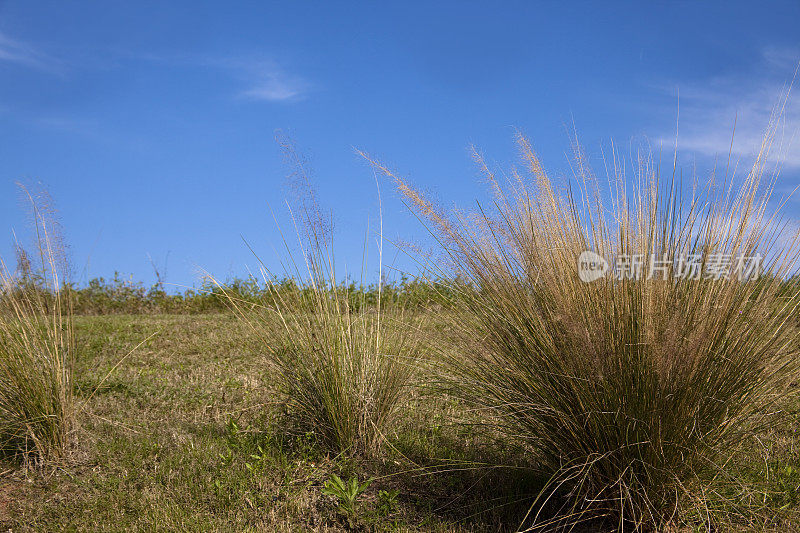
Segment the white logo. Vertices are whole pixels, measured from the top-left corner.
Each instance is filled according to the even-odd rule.
[[[583,251],[578,258],[578,274],[581,281],[586,282],[591,282],[600,279],[607,273],[609,268],[608,263],[603,257],[592,251]]]

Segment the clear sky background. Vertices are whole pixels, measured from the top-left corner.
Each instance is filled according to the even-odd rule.
[[[320,202],[334,212],[338,255],[352,271],[358,269],[365,235],[377,227],[378,203],[373,173],[353,148],[368,151],[446,203],[466,206],[486,194],[467,151],[472,143],[498,163],[514,162],[514,128],[528,134],[551,174],[568,174],[569,133],[574,125],[594,165],[602,171],[601,150],[614,142],[624,150],[644,140],[672,151],[679,101],[681,166],[705,176],[716,155],[726,158],[736,118],[735,155],[745,161],[757,145],[782,88],[791,80],[800,57],[800,2],[405,2],[399,3],[304,2],[248,3],[0,0],[0,255],[9,258],[12,230],[24,234],[25,217],[14,182],[44,182],[59,208],[77,281],[119,272],[150,285],[154,279],[149,256],[177,286],[196,284],[198,266],[221,278],[245,274],[255,263],[241,235],[273,265],[281,242],[268,206],[278,211],[282,225],[287,172],[274,138],[275,130],[287,130],[311,161]],[[410,216],[388,183],[382,182],[385,234],[392,240],[427,242],[425,230]],[[800,142],[789,143],[800,125],[800,95],[790,101],[781,132],[784,169],[778,190],[785,192],[800,184]],[[789,214],[800,217],[800,196],[789,203]],[[396,260],[397,267],[411,269],[411,262]]]

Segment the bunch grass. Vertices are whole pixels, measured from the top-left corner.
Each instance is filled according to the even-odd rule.
[[[73,384],[74,342],[72,314],[68,299],[61,292],[64,268],[64,254],[58,236],[58,226],[49,217],[47,209],[42,207],[23,186],[22,191],[31,205],[35,230],[36,257],[32,258],[17,244],[17,267],[14,272],[0,259],[0,453],[37,464],[59,460],[67,450],[74,418]]]
[[[799,300],[797,290],[787,291],[785,279],[795,273],[799,237],[773,207],[778,172],[766,171],[772,136],[768,133],[753,166],[744,178],[712,176],[707,183],[683,183],[675,163],[665,177],[652,156],[640,154],[629,177],[620,158],[614,154],[606,186],[591,172],[579,147],[576,151],[575,178],[560,185],[546,173],[527,138],[517,136],[522,165],[501,175],[491,170],[476,150],[474,157],[494,194],[493,201],[472,212],[442,210],[396,173],[373,161],[377,168],[394,179],[401,193],[440,241],[447,266],[437,274],[453,280],[455,313],[445,315],[453,340],[439,345],[447,391],[482,413],[483,422],[518,442],[550,480],[520,528],[568,528],[588,520],[619,530],[663,530],[700,514],[711,528],[722,518],[698,511],[709,477],[726,473],[726,454],[761,431],[783,423],[791,382],[798,377],[798,356],[793,327]],[[578,257],[588,249],[607,259],[612,266],[615,257],[645,257],[641,279],[609,275],[588,283],[578,277]],[[758,280],[713,279],[705,275],[716,257],[763,257]],[[680,257],[701,256],[700,279],[677,276]],[[666,275],[647,277],[650,257],[665,261]]]
[[[292,216],[299,252],[295,254],[285,238],[284,243],[289,259],[283,266],[285,276],[293,278],[295,283],[281,283],[259,258],[260,273],[265,287],[257,303],[240,299],[218,284],[229,305],[258,335],[274,375],[279,377],[278,389],[297,430],[313,436],[316,443],[325,450],[348,455],[373,456],[380,450],[409,400],[418,367],[421,335],[416,334],[425,316],[403,304],[383,305],[382,234],[378,235],[380,246],[378,279],[372,290],[366,290],[367,246],[365,239],[360,279],[356,283],[337,274],[333,245],[332,220],[322,214],[309,183],[304,165],[297,163],[297,172],[303,184],[303,196]]]

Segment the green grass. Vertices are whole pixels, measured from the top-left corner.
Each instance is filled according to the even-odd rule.
[[[356,471],[363,480],[414,467],[406,463],[399,467],[394,461],[405,461],[400,457],[362,464],[334,457],[316,449],[312,439],[284,436],[281,410],[271,393],[273,380],[264,373],[264,357],[255,350],[257,339],[228,314],[196,316],[78,317],[75,330],[83,350],[79,353],[75,378],[80,400],[97,390],[80,416],[78,445],[68,465],[40,472],[21,470],[9,463],[0,484],[0,523],[15,530],[122,529],[217,530],[340,530],[348,523],[337,513],[337,503],[321,492],[333,473],[347,478]],[[408,478],[377,480],[362,497],[358,524],[383,530],[468,531],[476,528],[433,513],[423,495]],[[386,517],[379,514],[378,491],[399,489],[398,510]],[[157,331],[157,335],[127,359],[98,387],[111,368],[143,339]]]
[[[430,397],[403,416],[388,437],[390,444],[381,458],[368,461],[334,456],[318,448],[311,437],[285,435],[285,414],[272,393],[274,380],[266,371],[259,341],[230,314],[191,316],[135,316],[77,317],[75,327],[80,347],[74,374],[79,403],[97,390],[78,418],[78,442],[67,461],[56,469],[26,470],[11,462],[0,466],[0,526],[15,531],[107,530],[277,531],[346,531],[350,526],[365,531],[428,531],[449,532],[514,530],[531,500],[513,503],[521,495],[535,496],[541,482],[525,469],[524,459],[502,435],[491,436],[473,426],[452,423],[469,415],[455,402]],[[788,490],[797,479],[786,467],[800,468],[797,434],[788,427],[786,431],[753,436],[736,469],[740,482],[757,482],[767,496],[765,504],[775,515],[774,531],[784,531],[800,508]],[[344,479],[374,480],[356,502],[357,517],[342,516],[337,499],[324,495],[324,487],[334,474]],[[125,354],[154,332],[158,334],[124,360],[98,389],[100,382]],[[379,491],[398,491],[394,506],[387,507]],[[735,482],[720,487],[721,496],[736,497]],[[499,463],[515,467],[501,469],[479,466]],[[742,514],[742,531],[748,530],[746,514]]]

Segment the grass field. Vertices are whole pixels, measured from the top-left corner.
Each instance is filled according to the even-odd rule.
[[[465,531],[493,529],[502,508],[502,498],[486,506],[483,489],[492,473],[479,470],[431,474],[429,469],[450,470],[455,461],[474,461],[482,453],[475,435],[458,435],[453,428],[426,419],[421,405],[407,412],[406,425],[389,438],[394,447],[380,462],[366,464],[324,455],[313,448],[309,436],[287,435],[281,421],[281,408],[270,394],[271,380],[247,330],[228,314],[193,316],[133,316],[77,317],[77,337],[85,349],[79,354],[75,376],[79,405],[91,397],[79,417],[79,446],[71,451],[71,465],[42,472],[24,471],[9,463],[0,486],[0,524],[13,530],[120,530],[124,529],[243,530],[338,530],[351,527],[395,531]],[[341,512],[336,498],[322,494],[323,485],[335,473],[346,480],[376,478],[357,500],[353,512]],[[124,355],[153,333],[154,337],[124,360],[104,382],[100,383]]]
[[[581,166],[582,196],[565,195],[543,170],[528,140],[516,139],[530,176],[507,183],[474,154],[493,191],[495,212],[444,212],[400,177],[373,160],[376,169],[392,179],[443,248],[446,269],[384,285],[382,265],[374,285],[362,285],[337,275],[332,236],[311,188],[294,219],[301,249],[287,264],[282,278],[260,263],[262,279],[222,283],[209,276],[202,291],[168,296],[160,285],[146,292],[141,285],[98,280],[83,288],[60,282],[58,239],[51,240],[46,217],[38,216],[40,264],[34,269],[23,250],[16,271],[0,270],[0,452],[0,524],[11,530],[330,531],[636,531],[640,532],[797,531],[800,520],[800,454],[798,450],[800,351],[798,343],[800,232],[785,236],[786,225],[767,210],[775,181],[763,182],[761,158],[739,187],[685,201],[680,184],[643,163],[629,200],[624,172],[617,176],[607,208],[592,173]],[[614,275],[607,277],[607,257],[614,258]]]
[[[381,457],[372,461],[335,457],[315,449],[311,436],[293,433],[272,390],[273,383],[253,335],[230,314],[206,315],[108,316],[76,317],[77,355],[75,381],[78,392],[78,437],[66,463],[42,471],[21,469],[14,463],[5,464],[0,482],[0,523],[6,531],[122,530],[259,531],[493,531],[515,529],[541,482],[527,472],[519,453],[500,438],[455,422],[467,416],[459,406],[414,396],[409,402]],[[789,531],[800,519],[800,452],[796,425],[783,432],[754,435],[750,446],[735,456],[737,479],[721,483],[719,506],[726,506],[742,530]],[[374,479],[350,504],[324,489],[335,474],[345,481]],[[509,468],[483,467],[479,464],[508,464]],[[121,360],[142,341],[154,334],[150,340]]]

